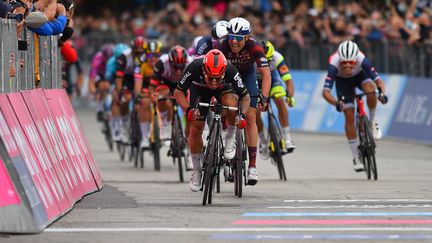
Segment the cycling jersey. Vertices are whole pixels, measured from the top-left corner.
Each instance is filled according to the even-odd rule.
[[[282,80],[286,82],[288,80],[292,79],[289,69],[284,60],[284,58],[282,55],[282,54],[275,50],[269,65],[270,65],[270,67],[271,71],[276,70],[278,71]]]
[[[153,67],[152,67],[146,62],[145,62],[141,65],[140,70],[140,72],[142,76],[143,84],[143,88],[148,88],[150,84],[150,81],[153,75]]]
[[[97,81],[106,79],[105,78],[106,64],[107,63],[101,51],[96,54],[92,60],[91,64],[91,68],[89,74],[89,79]]]
[[[123,88],[127,88],[129,91],[133,91],[134,87],[134,70],[135,64],[132,52],[129,48],[129,50],[124,51],[120,56],[116,58],[116,78],[122,78],[123,80],[122,86]]]
[[[176,87],[177,83],[182,77],[180,74],[180,76],[176,76],[175,71],[170,62],[168,54],[163,54],[157,62],[153,70],[153,76],[150,81],[151,85],[155,86],[164,85],[168,86],[172,90]],[[187,65],[192,62],[193,59],[189,56],[188,55],[187,60],[185,65]]]
[[[213,41],[211,36],[203,36],[198,42],[195,49],[195,55],[199,56],[204,55],[210,51],[212,48],[213,50]]]
[[[356,60],[356,64],[352,71],[351,75],[346,75],[340,71],[340,62],[341,60],[337,52],[336,52],[330,56],[329,61],[328,73],[324,85],[324,89],[332,89],[335,81],[339,79],[349,79],[354,77],[358,75],[363,72],[374,81],[380,78],[376,70],[362,52],[360,52]]]

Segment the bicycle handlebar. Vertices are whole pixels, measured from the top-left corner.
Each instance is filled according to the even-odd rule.
[[[204,107],[213,107],[217,106],[217,104],[213,104],[201,102],[199,102],[198,105]],[[238,109],[238,107],[235,107],[222,105],[221,108],[224,109],[233,111],[237,111]]]

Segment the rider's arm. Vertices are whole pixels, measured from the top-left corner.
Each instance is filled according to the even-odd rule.
[[[127,62],[126,56],[122,54],[117,59],[116,57],[116,62],[115,85],[115,89],[118,93],[120,92],[122,88],[122,84],[123,78],[125,74],[125,69]]]
[[[369,60],[365,57],[361,65],[362,68],[371,79],[376,83],[377,87],[381,88],[382,92],[385,93],[385,87],[384,83],[378,74],[376,70],[372,65]]]
[[[154,68],[153,69],[153,75],[150,81],[150,85],[151,89],[153,89],[158,86],[161,80],[163,79],[162,74],[164,70],[163,62],[159,59],[156,63]]]
[[[331,93],[331,88],[332,90],[335,80],[336,79],[334,79],[338,71],[336,67],[331,64],[330,64],[328,68],[328,73],[326,78],[322,95],[327,102],[335,106],[338,104],[338,100],[336,98],[335,99]]]
[[[134,68],[134,92],[135,96],[139,96],[137,95],[141,94],[143,79],[143,77],[141,71],[141,66],[140,64],[136,64]]]
[[[184,112],[186,112],[186,111],[189,106],[189,104],[186,97],[186,93],[192,84],[193,79],[194,79],[192,74],[197,72],[201,72],[201,70],[197,70],[197,69],[193,67],[197,67],[192,63],[187,66],[182,76],[182,77],[178,83],[176,88],[174,92],[174,98],[175,96],[177,102],[181,107]]]
[[[271,82],[271,75],[268,61],[266,57],[263,49],[261,45],[260,44],[256,44],[252,49],[258,69],[261,74],[262,78],[262,87],[261,85],[262,92],[265,97],[268,97],[270,92]]]
[[[248,92],[237,69],[229,61],[226,73],[227,80],[230,80],[232,86],[237,94],[241,100],[242,104],[242,112],[245,113],[249,107],[250,103],[250,97]]]
[[[275,50],[274,57],[276,58],[275,61],[275,65],[282,79],[286,84],[287,90],[290,97],[293,97],[294,95],[294,86],[291,75],[289,69],[284,60],[283,56],[278,53]]]

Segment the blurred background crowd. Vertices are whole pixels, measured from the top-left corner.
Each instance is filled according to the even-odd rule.
[[[99,47],[101,42],[122,42],[131,40],[131,36],[140,35],[146,38],[161,40],[167,49],[177,43],[189,47],[196,36],[209,34],[214,23],[222,19],[228,20],[237,16],[243,16],[251,22],[253,35],[258,39],[270,39],[277,49],[284,53],[291,67],[305,69],[325,69],[328,54],[335,50],[335,46],[343,40],[350,39],[355,40],[383,72],[406,73],[422,76],[431,76],[430,70],[421,65],[430,65],[432,61],[429,57],[432,53],[432,0],[326,0],[236,0],[232,1],[214,0],[207,1],[193,0],[174,1],[164,0],[140,0],[120,1],[100,0],[84,1],[77,0],[74,37],[84,59],[88,59],[90,55],[96,52],[92,47]],[[422,63],[413,63],[405,65],[405,59],[422,59]],[[415,70],[417,66],[422,66],[421,71]]]

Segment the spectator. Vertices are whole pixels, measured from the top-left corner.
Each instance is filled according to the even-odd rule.
[[[57,18],[54,20],[50,21],[46,23],[40,27],[35,29],[36,28],[30,28],[32,31],[39,35],[45,36],[50,35],[57,35],[63,32],[67,22],[66,11],[64,5],[60,4],[56,4],[56,14]]]

